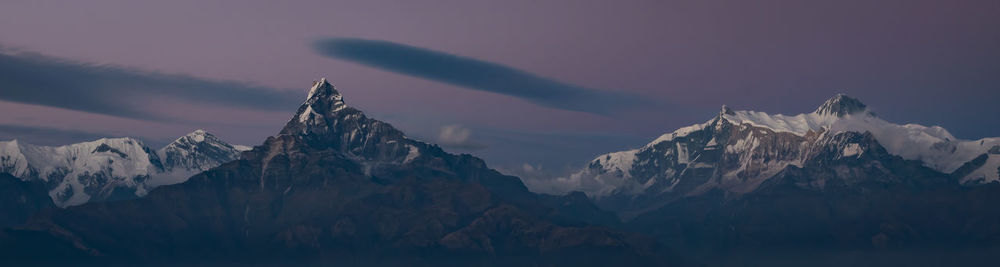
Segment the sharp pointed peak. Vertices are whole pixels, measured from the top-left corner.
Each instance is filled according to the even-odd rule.
[[[308,132],[314,127],[326,127],[325,119],[338,117],[339,112],[348,108],[344,102],[342,96],[326,78],[321,78],[320,80],[314,81],[306,100],[302,104],[293,118],[282,131],[282,133],[303,132]]]
[[[718,113],[709,123],[710,124],[715,126],[716,127],[720,127],[724,123],[729,122],[729,121],[726,116],[736,115],[736,113],[730,108],[726,105],[722,105]]]
[[[830,98],[826,101],[839,101],[848,100],[859,101],[855,98],[851,97],[846,94],[842,93],[836,93]]]
[[[214,142],[222,142],[213,134],[203,129],[197,129],[189,133],[176,139],[167,146],[175,145],[179,143],[198,143],[207,141]]]
[[[310,90],[307,96],[307,101],[315,97],[322,97],[335,96],[339,97],[341,95],[328,80],[324,77],[319,79],[318,81],[314,81]]]
[[[728,115],[735,115],[735,112],[730,108],[726,105],[722,105],[720,110],[719,112],[719,116]]]
[[[814,111],[815,114],[824,115],[833,115],[839,117],[866,111],[867,110],[867,106],[859,100],[842,93],[838,93],[826,101]]]

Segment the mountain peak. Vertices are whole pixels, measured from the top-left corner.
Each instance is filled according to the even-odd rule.
[[[816,114],[823,115],[833,115],[838,117],[842,117],[845,115],[853,114],[865,111],[867,107],[865,104],[858,100],[850,97],[844,94],[836,94],[835,96],[829,99],[813,112]]]
[[[720,108],[719,115],[720,117],[726,115],[735,115],[735,112],[726,105],[722,105],[721,110]]]
[[[372,162],[387,163],[397,165],[409,163],[425,154],[432,152],[427,144],[406,138],[405,134],[387,123],[367,117],[362,111],[346,105],[341,95],[324,79],[314,83],[309,97],[299,108],[297,112],[288,122],[278,135],[268,139],[264,144],[265,148],[261,152],[271,157],[277,153],[284,153],[284,147],[294,144],[304,144],[303,148],[319,150],[331,149],[354,159],[363,159]]]
[[[281,133],[291,133],[296,132],[305,133],[320,128],[325,128],[327,123],[327,118],[334,118],[339,116],[335,114],[348,107],[343,100],[342,96],[326,78],[323,78],[318,81],[314,81],[307,98],[293,118],[286,126]]]
[[[340,94],[326,78],[322,78],[317,81],[313,81],[313,84],[307,97],[307,101],[315,97],[327,98],[334,97],[340,98]]]
[[[198,129],[181,137],[177,139],[169,145],[175,145],[178,143],[198,143],[207,141],[214,143],[223,143],[218,138],[209,132],[202,129]]]
[[[165,171],[180,170],[192,170],[203,171],[221,164],[238,158],[239,154],[242,150],[220,139],[214,135],[202,129],[199,129],[177,139],[171,143],[157,151],[157,155],[162,161]],[[182,180],[171,180],[169,181],[153,181],[154,186],[165,184],[170,184],[184,181]],[[185,178],[190,175],[183,175],[183,177],[165,177],[170,179],[179,178]]]
[[[203,142],[206,138],[211,139],[215,139],[215,136],[210,133],[206,131],[201,129],[198,129],[184,136],[183,138],[187,138],[192,140],[196,142]]]
[[[199,150],[214,150],[221,151],[221,154],[232,154],[242,150],[235,148],[235,146],[224,141],[207,131],[199,129],[188,134],[178,138],[174,141],[159,150],[162,155],[160,156],[165,156],[165,153],[176,153],[182,156],[186,156],[193,153],[200,153]]]

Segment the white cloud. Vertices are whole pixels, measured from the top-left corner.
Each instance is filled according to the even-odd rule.
[[[470,129],[457,125],[447,125],[441,127],[437,140],[438,144],[444,147],[462,150],[472,151],[485,149],[487,146],[472,139],[472,132]]]

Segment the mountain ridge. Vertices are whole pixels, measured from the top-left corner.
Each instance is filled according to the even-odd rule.
[[[155,151],[138,139],[126,137],[116,138],[103,138],[91,141],[59,146],[37,146],[16,140],[0,142],[0,172],[8,173],[23,180],[38,180],[49,186],[52,199],[60,207],[79,205],[94,200],[100,201],[132,198],[142,196],[157,186],[181,182],[195,173],[238,157],[239,149],[218,139],[203,130],[197,130]]]
[[[687,146],[691,145],[708,150],[723,150],[725,155],[740,157],[739,153],[749,153],[762,145],[759,141],[777,136],[787,140],[776,143],[771,155],[743,155],[741,159],[746,160],[755,157],[768,157],[757,164],[778,164],[773,166],[755,165],[751,164],[746,167],[768,170],[763,176],[772,175],[787,166],[799,166],[804,163],[803,152],[822,137],[846,132],[869,133],[884,146],[889,153],[910,160],[920,161],[923,165],[945,174],[952,174],[978,157],[986,154],[988,161],[959,179],[960,183],[974,185],[1000,181],[1000,174],[993,170],[1000,162],[1000,155],[990,154],[994,147],[1000,148],[1000,138],[985,138],[977,140],[963,140],[956,138],[939,126],[928,127],[914,124],[897,125],[876,117],[861,101],[839,93],[825,102],[813,112],[791,116],[751,111],[734,111],[724,106],[717,115],[707,122],[680,128],[673,132],[662,135],[640,148],[601,155],[592,160],[584,169],[567,177],[556,179],[566,191],[580,190],[597,197],[616,194],[638,193],[658,181],[645,179],[654,173],[643,174],[643,169],[664,173],[672,170],[674,176],[695,168],[706,168],[715,167],[714,163],[699,162],[698,153],[691,154]],[[722,140],[709,136],[695,144],[675,140],[687,138],[693,134],[719,131],[724,127],[740,128],[742,140],[721,144]],[[673,169],[657,169],[650,163],[676,165]],[[842,147],[845,155],[856,152],[858,146]],[[656,147],[665,143],[672,143],[676,148]],[[728,169],[737,172],[729,175],[744,173],[745,169]],[[774,157],[785,158],[782,162],[772,161]],[[796,158],[788,158],[787,155],[803,155]],[[798,151],[779,151],[790,149]]]
[[[688,252],[719,256],[731,251],[770,252],[780,258],[789,248],[837,253],[844,251],[860,251],[877,254],[889,250],[907,255],[926,247],[991,249],[1000,243],[997,221],[1000,215],[994,206],[1000,191],[996,176],[1000,171],[996,163],[999,137],[970,140],[957,139],[941,127],[889,123],[877,117],[864,104],[843,95],[837,95],[813,112],[791,116],[751,111],[735,111],[724,107],[709,121],[675,130],[635,149],[600,155],[574,175],[556,180],[570,190],[583,190],[603,209],[613,212],[623,219],[622,228],[647,234],[668,245]]]
[[[575,215],[601,214],[577,199],[549,199],[532,193],[515,177],[507,176],[487,167],[484,161],[466,154],[450,155],[437,146],[409,139],[389,124],[375,120],[343,104],[342,98],[325,79],[314,83],[309,97],[281,131],[235,160],[196,175],[183,183],[159,187],[143,198],[124,201],[94,203],[43,213],[21,228],[4,231],[0,240],[15,240],[27,236],[43,236],[40,246],[70,243],[78,245],[66,253],[91,260],[133,259],[143,261],[252,259],[253,262],[289,258],[336,262],[360,262],[395,260],[420,265],[438,264],[502,266],[527,263],[545,266],[623,264],[656,265],[680,261],[649,238],[598,226],[589,226]],[[32,247],[2,247],[0,251],[24,260],[17,252],[32,251]],[[559,212],[565,206],[573,209]]]

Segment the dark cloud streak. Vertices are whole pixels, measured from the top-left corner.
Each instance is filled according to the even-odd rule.
[[[205,104],[278,111],[292,109],[302,101],[300,93],[233,82],[209,80],[183,75],[157,73],[115,66],[99,65],[66,60],[33,53],[5,50],[0,47],[0,99],[13,102],[48,106],[129,118],[163,120],[167,119],[144,105],[164,97]]]
[[[566,110],[579,111],[604,115],[634,107],[644,102],[638,97],[627,94],[589,88],[557,81],[499,64],[417,47],[385,41],[348,38],[330,38],[314,42],[314,50],[327,57],[349,61],[372,67],[476,90],[491,92],[521,98],[543,106]]]

